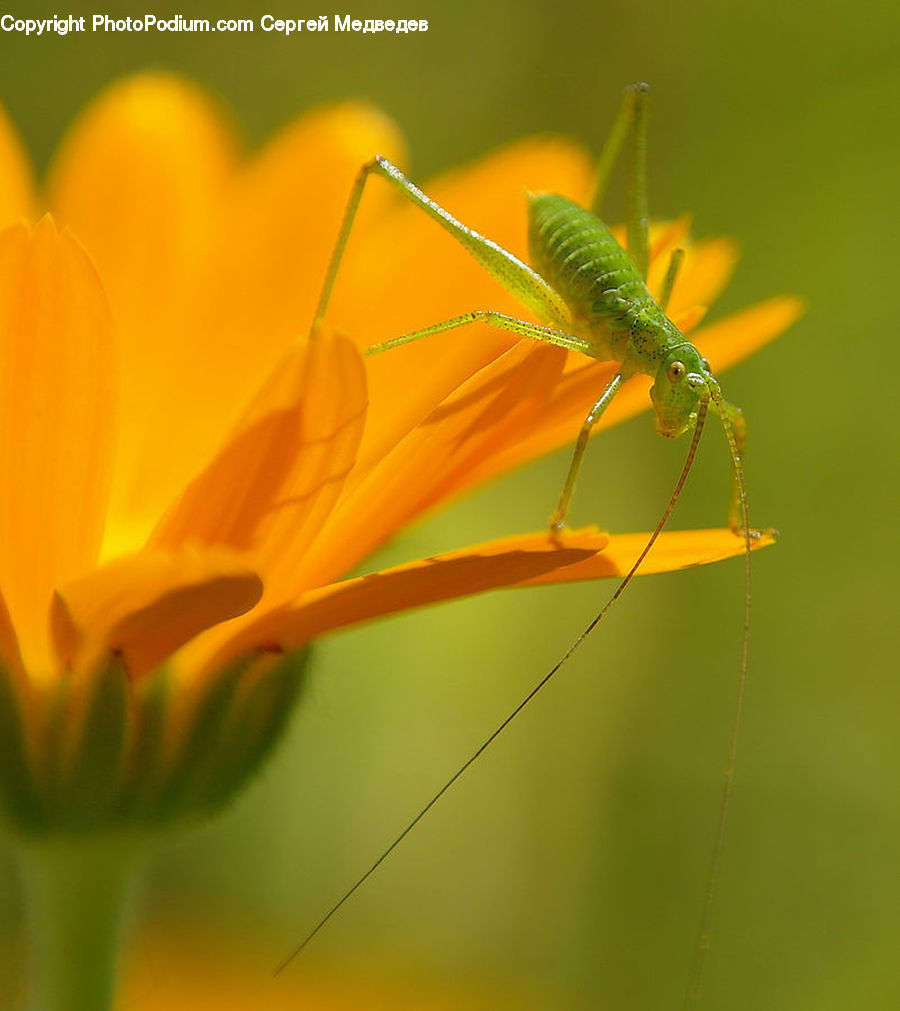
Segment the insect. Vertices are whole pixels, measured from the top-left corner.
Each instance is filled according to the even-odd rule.
[[[740,410],[726,402],[705,358],[665,315],[683,257],[681,249],[672,254],[659,302],[652,297],[646,285],[649,257],[649,220],[646,179],[646,84],[626,88],[623,105],[599,159],[595,192],[589,210],[556,193],[530,195],[528,211],[530,266],[488,238],[468,228],[420,190],[384,157],[377,157],[362,167],[354,185],[327,271],[313,326],[322,324],[366,183],[371,176],[381,177],[452,236],[540,322],[536,323],[491,310],[475,310],[373,345],[366,354],[378,354],[478,322],[620,366],[590,410],[581,427],[561,493],[550,520],[551,537],[563,529],[589,436],[625,382],[639,372],[655,380],[650,391],[658,434],[671,439],[693,430],[688,456],[666,509],[645,547],[608,602],[561,659],[417,815],[387,849],[326,914],[277,969],[278,973],[300,951],[571,657],[625,589],[662,530],[688,476],[709,411],[721,419],[733,463],[728,519],[731,529],[744,539],[746,564],[746,610],[737,706],[712,865],[704,902],[700,934],[685,1003],[690,1008],[698,996],[717,876],[724,843],[748,657],[751,541],[758,535],[750,530],[741,460],[747,429]],[[608,176],[628,139],[627,239],[623,249],[599,216]]]

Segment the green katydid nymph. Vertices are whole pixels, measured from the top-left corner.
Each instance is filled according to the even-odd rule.
[[[733,462],[728,524],[744,543],[746,589],[743,641],[735,717],[711,868],[685,1006],[692,1007],[698,997],[717,876],[723,850],[748,662],[750,597],[750,551],[757,534],[750,529],[741,459],[747,431],[741,411],[726,402],[704,356],[667,317],[666,310],[684,253],[673,252],[658,302],[646,285],[649,257],[649,219],[646,178],[646,84],[626,88],[623,105],[599,159],[593,198],[589,209],[557,194],[530,194],[528,209],[530,266],[491,240],[469,228],[415,186],[396,166],[379,156],[362,167],[354,184],[325,279],[312,330],[323,322],[368,178],[383,178],[407,200],[439,224],[540,322],[533,322],[492,310],[475,310],[375,344],[366,350],[372,356],[478,322],[600,360],[618,362],[618,370],[599,395],[580,428],[568,472],[550,521],[551,536],[558,536],[564,525],[589,436],[625,382],[639,372],[654,379],[650,392],[658,434],[669,439],[693,431],[687,460],[659,523],[609,601],[554,666],[421,810],[369,869],[353,884],[279,966],[277,972],[288,964],[571,657],[628,585],[661,532],[685,483],[709,411],[721,419]],[[624,249],[599,216],[610,171],[628,140],[627,238]]]

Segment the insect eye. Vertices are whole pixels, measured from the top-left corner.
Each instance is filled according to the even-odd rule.
[[[675,383],[680,382],[686,374],[686,368],[683,362],[677,360],[668,365],[667,375],[670,382]]]
[[[709,374],[711,374],[711,366],[709,362],[706,358],[701,359],[701,364],[704,370]]]

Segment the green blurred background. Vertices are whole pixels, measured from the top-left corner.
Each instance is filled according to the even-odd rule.
[[[463,162],[503,142],[532,132],[566,132],[597,148],[627,81],[652,82],[651,186],[656,215],[692,210],[697,234],[734,234],[744,249],[740,268],[716,314],[786,290],[807,297],[810,311],[783,339],[725,378],[727,394],[749,417],[752,442],[746,473],[756,522],[781,528],[781,544],[755,557],[751,680],[729,841],[702,1006],[711,1009],[884,1009],[900,1006],[900,843],[896,593],[898,475],[893,371],[881,340],[895,341],[896,179],[900,11],[890,3],[732,2],[422,1],[346,8],[356,16],[428,18],[428,34],[393,36],[174,36],[0,37],[0,95],[42,167],[77,110],[109,81],[146,65],[182,71],[224,97],[256,143],[311,102],[368,96],[395,117],[409,137],[414,178]],[[678,1008],[694,939],[717,808],[738,666],[743,587],[740,561],[639,581],[565,672],[316,943],[305,966],[365,981],[373,971],[428,993],[455,986],[474,995],[495,987],[512,1008]],[[284,749],[253,791],[218,824],[191,836],[156,864],[142,922],[189,921],[196,932],[245,938],[260,966],[260,992],[273,990],[266,971],[556,658],[609,594],[604,584],[478,597],[338,636],[320,644],[309,691]],[[629,531],[653,525],[679,468],[683,451],[656,438],[646,416],[606,436],[593,449],[572,519]],[[405,559],[500,534],[539,528],[554,501],[567,461],[564,452],[519,472],[418,527],[375,562]],[[710,436],[675,521],[678,527],[719,524],[728,465],[722,439]],[[191,16],[260,16],[264,6],[172,7]],[[14,924],[18,902],[11,877],[0,898],[3,921]],[[282,17],[345,11],[295,4],[268,8]],[[46,15],[36,4],[9,7],[18,16]],[[108,5],[111,14],[144,14],[145,9]]]

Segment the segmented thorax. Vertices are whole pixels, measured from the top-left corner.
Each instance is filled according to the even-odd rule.
[[[619,244],[605,224],[594,215],[567,198],[552,194],[532,196],[529,213],[529,246],[532,265],[559,294],[569,307],[576,322],[585,331],[582,335],[598,343],[598,357],[631,358],[636,370],[652,374],[665,350],[685,340],[655,302],[627,253]]]

